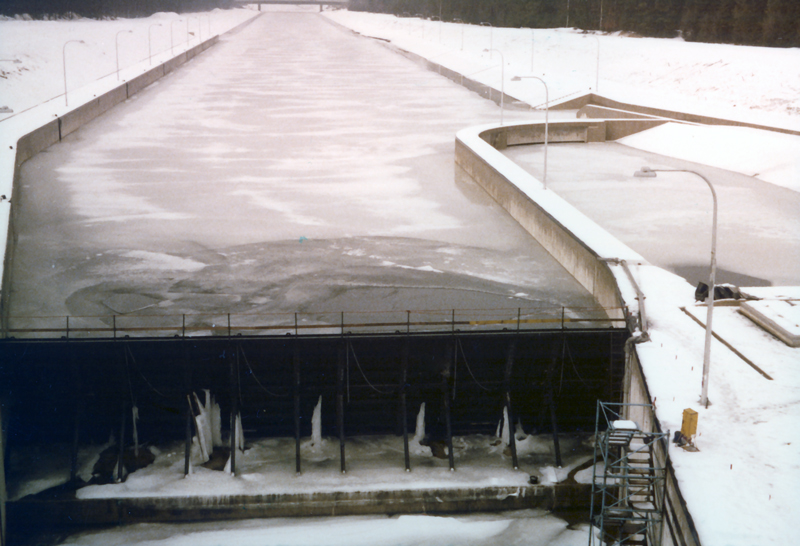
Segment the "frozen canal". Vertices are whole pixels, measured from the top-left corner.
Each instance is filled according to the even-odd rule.
[[[22,169],[19,232],[11,294],[12,327],[20,316],[90,316],[120,314],[243,313],[567,306],[591,306],[595,301],[549,255],[476,185],[457,176],[453,159],[454,133],[465,126],[498,121],[499,107],[396,54],[379,42],[353,35],[313,13],[268,13],[179,70],[25,164]]]
[[[655,169],[684,169],[697,171],[705,175],[715,187],[718,199],[717,282],[748,286],[798,286],[800,280],[800,193],[741,174],[638,150],[617,142],[584,144],[559,144],[548,146],[548,187],[652,263],[686,278],[693,285],[708,279],[712,217],[712,199],[708,186],[697,176],[686,173],[658,173],[657,178],[634,178],[633,173],[645,165]],[[543,147],[519,146],[508,149],[503,153],[541,179]]]

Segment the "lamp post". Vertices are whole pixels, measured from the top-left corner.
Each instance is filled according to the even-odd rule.
[[[535,43],[535,32],[533,28],[531,30],[531,71],[532,73],[534,69],[534,65]]]
[[[464,47],[464,31],[466,24],[459,18],[455,18],[454,17],[453,22],[461,26],[461,46],[460,50],[463,51]]]
[[[501,56],[501,98],[500,102],[501,112],[501,127],[504,123],[504,88],[504,58],[502,52],[493,48],[492,50],[483,50],[491,53],[495,51]]]
[[[157,24],[151,24],[148,29],[148,42],[149,64],[152,65],[152,48],[151,44],[152,40],[151,31],[153,27],[158,26],[163,26],[159,23],[155,23]]]
[[[490,46],[487,51],[494,51],[493,46],[493,27],[490,23],[486,22],[482,22],[481,21],[480,26],[489,26],[490,30]]]
[[[598,36],[591,35],[591,37],[595,39],[597,43],[596,60],[596,74],[595,93],[599,92],[599,77],[600,55],[600,44]]]
[[[542,78],[535,76],[514,76],[511,81],[520,81],[523,79],[534,79],[539,81],[544,85],[546,97],[545,135],[544,142],[544,159],[543,182],[544,189],[547,189],[547,151],[549,135],[549,92],[547,84]]]
[[[179,19],[170,23],[170,30],[171,50],[171,55],[174,56],[174,44],[173,31],[173,27],[174,23],[183,21],[181,20],[183,19]]]
[[[121,33],[132,33],[132,30],[121,30],[116,33],[115,38],[115,42],[116,64],[116,73],[117,79],[119,82],[119,51],[118,38]]]
[[[648,167],[643,167],[634,173],[634,177],[655,178],[657,172],[683,172],[693,174],[699,177],[707,184],[711,191],[713,202],[713,211],[710,268],[709,291],[706,301],[707,307],[706,329],[705,338],[703,368],[702,390],[700,404],[707,408],[709,404],[708,397],[708,387],[710,363],[710,354],[712,334],[712,324],[714,304],[716,261],[717,221],[717,197],[714,187],[706,177],[696,171],[679,169],[652,169]]]
[[[68,94],[66,68],[66,55],[65,57],[66,46],[70,43],[78,43],[85,44],[84,40],[69,40],[65,42],[62,48],[62,57],[63,71],[65,95],[65,106],[68,106]]]
[[[442,20],[442,0],[439,0],[439,42],[441,45],[442,41],[442,25],[443,27]]]

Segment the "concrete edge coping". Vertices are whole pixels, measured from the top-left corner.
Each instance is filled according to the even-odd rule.
[[[121,497],[90,499],[22,499],[7,503],[14,522],[24,523],[28,520],[66,526],[163,521],[177,522],[204,519],[238,519],[264,517],[281,517],[386,514],[457,513],[529,509],[586,510],[591,503],[591,484],[559,483],[547,485],[530,485],[365,491],[326,491],[306,493],[288,493],[175,497]]]
[[[545,189],[543,183],[505,156],[490,144],[484,136],[494,131],[503,130],[510,131],[534,128],[544,128],[543,122],[503,125],[486,125],[473,127],[458,131],[455,139],[485,161],[488,166],[515,186],[534,204],[600,260],[606,261],[623,260],[633,263],[647,263],[646,259],[628,247],[551,190]],[[586,120],[562,121],[550,123],[550,128],[557,126],[582,126],[587,124]]]

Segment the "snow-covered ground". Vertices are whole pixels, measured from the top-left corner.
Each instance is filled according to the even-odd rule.
[[[702,331],[679,307],[685,307],[702,319],[702,309],[694,309],[693,288],[679,278],[655,267],[642,267],[636,275],[647,296],[651,341],[637,346],[663,426],[678,430],[683,408],[692,407],[700,412],[697,454],[674,449],[671,458],[704,545],[734,545],[791,544],[795,539],[794,518],[800,511],[800,381],[796,354],[733,312],[719,310],[714,329],[746,351],[774,380],[767,380],[718,343],[714,343],[709,409],[697,406],[702,358]],[[748,121],[798,130],[800,125],[800,57],[799,49],[774,49],[601,35],[583,35],[572,30],[527,30],[493,29],[339,11],[325,15],[366,35],[379,36],[476,79],[481,79],[532,105],[544,104],[544,95],[536,81],[512,82],[511,76],[537,74],[548,82],[552,100],[586,92],[591,88],[619,100]],[[63,111],[61,49],[67,40],[80,39],[99,45],[90,56],[88,44],[69,44],[66,54],[77,65],[102,65],[93,76],[82,77],[80,68],[73,67],[77,102],[81,89],[90,89],[88,96],[115,85],[115,34],[124,29],[119,21],[46,22],[0,21],[0,60],[4,78],[0,84],[0,102],[18,113],[56,97],[46,117]],[[762,179],[797,190],[797,136],[762,149],[761,138],[748,133],[747,142],[758,141],[757,149],[786,150],[765,163],[763,153],[746,163],[734,148],[702,159],[723,168],[750,174],[781,171],[782,175]],[[161,15],[135,21],[140,35],[138,54],[121,65],[137,60],[147,66],[146,31],[151,33],[163,32],[160,51],[169,52],[168,30],[186,32],[177,15]],[[655,139],[658,154],[672,146],[674,133],[667,128]],[[3,140],[19,135],[5,126],[15,117],[3,113],[0,130]],[[798,295],[786,289],[763,289],[761,296]],[[499,54],[505,55],[505,82],[500,82]],[[35,61],[36,53],[49,48],[49,61]],[[346,532],[358,533],[363,521],[356,519]],[[2,171],[3,192],[10,192],[10,181]],[[135,35],[124,33],[119,35],[120,46]],[[233,10],[224,14],[247,14],[246,10]],[[495,61],[485,49],[496,49]],[[223,30],[211,21],[214,34]],[[188,19],[190,33],[197,21]],[[98,83],[89,80],[109,74]],[[19,31],[18,39],[6,38]],[[47,46],[37,40],[51,40]]]
[[[0,78],[0,107],[6,107],[14,112],[0,113],[0,122],[16,116],[45,102],[59,100],[63,106],[65,70],[69,99],[74,99],[77,105],[81,90],[91,86],[95,92],[110,88],[147,70],[212,36],[222,34],[255,15],[254,11],[241,9],[225,10],[218,9],[208,12],[178,14],[174,13],[159,13],[147,18],[100,20],[85,19],[46,21],[17,18],[0,18]],[[121,71],[117,80],[117,63]]]
[[[715,44],[688,43],[678,39],[637,38],[615,34],[586,34],[574,29],[504,29],[409,19],[386,15],[333,11],[325,15],[365,35],[380,38],[508,94],[533,106],[543,108],[547,97],[552,102],[579,96],[590,91],[623,102],[800,131],[800,71],[789,69],[800,65],[800,48],[785,49]],[[747,174],[800,192],[800,139],[795,136],[735,127],[696,127],[674,124],[630,139],[626,144],[644,150]],[[549,98],[539,81],[523,78],[532,74],[547,82]]]

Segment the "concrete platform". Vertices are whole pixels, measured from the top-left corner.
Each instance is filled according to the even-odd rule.
[[[339,516],[344,515],[464,513],[538,508],[549,510],[587,509],[590,502],[591,484],[567,484],[516,486],[416,489],[356,492],[337,491],[306,493],[220,496],[155,497],[90,499],[75,499],[74,492],[46,493],[7,503],[8,518],[13,527],[9,530],[48,527],[125,524],[148,522],[177,522],[279,517]]]

